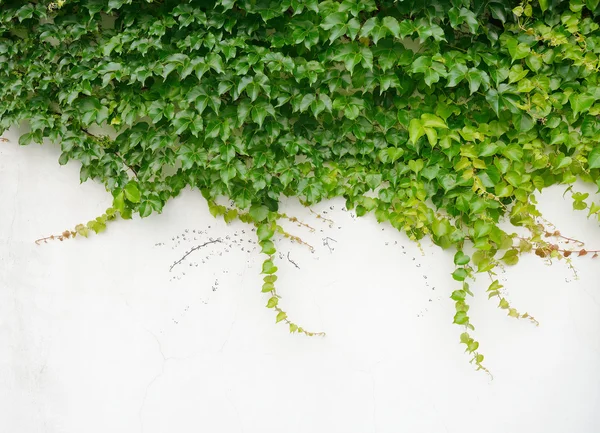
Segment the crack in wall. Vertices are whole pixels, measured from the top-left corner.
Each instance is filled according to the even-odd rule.
[[[165,366],[167,362],[170,358],[165,357],[160,341],[156,335],[153,332],[146,328],[144,328],[153,338],[155,341],[162,360],[161,368],[160,372],[153,377],[146,387],[138,413],[138,416],[140,424],[140,432],[143,433],[144,428],[143,419],[143,412],[148,396],[150,389],[155,382],[163,375],[165,370]]]

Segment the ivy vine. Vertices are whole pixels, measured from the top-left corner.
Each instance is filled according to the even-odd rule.
[[[65,239],[104,231],[110,220],[160,213],[167,202],[188,186],[202,191],[213,215],[254,224],[265,259],[262,265],[267,306],[293,332],[316,335],[292,322],[282,308],[276,288],[275,240],[283,236],[298,242],[302,240],[282,230],[279,203],[281,196],[298,197],[305,206],[339,196],[359,215],[373,214],[417,242],[426,237],[444,249],[454,249],[454,322],[465,329],[460,338],[477,369],[485,369],[469,314],[470,283],[481,273],[491,278],[487,292],[509,316],[536,321],[528,314],[517,311],[504,297],[496,273],[499,266],[515,265],[523,253],[533,252],[544,259],[569,259],[570,255],[596,254],[558,232],[542,218],[536,206],[535,194],[552,185],[566,185],[576,210],[586,210],[589,217],[600,218],[600,204],[586,202],[588,195],[572,191],[576,180],[600,185],[600,24],[600,0],[190,0],[84,0],[38,1],[0,0],[0,133],[25,121],[30,130],[19,137],[19,144],[51,142],[61,145],[60,165],[75,160],[81,164],[80,181],[93,179],[103,183],[115,199],[104,215],[51,238]],[[527,237],[506,231],[498,223],[503,219],[526,230]],[[111,133],[97,135],[98,125]],[[225,196],[230,206],[217,204]]]

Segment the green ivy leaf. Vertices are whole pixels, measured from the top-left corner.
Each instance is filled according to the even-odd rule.
[[[517,264],[519,259],[518,254],[518,250],[514,249],[509,249],[511,250],[507,250],[503,257],[500,259],[506,264],[512,266]]]
[[[421,123],[423,127],[428,128],[437,128],[446,129],[448,128],[444,120],[437,116],[432,114],[431,114],[426,113],[421,116]]]
[[[278,305],[279,300],[275,295],[268,300],[266,307],[269,308],[273,308]]]
[[[382,26],[388,30],[390,34],[397,38],[400,38],[400,25],[396,18],[389,16],[387,16],[382,18]]]
[[[228,224],[233,221],[238,217],[238,213],[237,210],[233,209],[229,209],[223,216],[225,222]]]
[[[27,19],[32,18],[35,10],[34,5],[30,3],[29,3],[19,8],[15,15],[18,19],[20,23],[21,22]]]
[[[366,182],[369,187],[370,188],[374,190],[378,187],[379,187],[382,181],[382,175],[380,174],[370,174],[366,176]]]
[[[588,157],[588,165],[590,169],[599,168],[600,168],[600,146],[595,146],[589,154]]]
[[[260,225],[259,225],[257,230],[257,234],[259,241],[263,241],[268,240],[272,238],[275,232],[275,230],[272,224],[262,224]]]
[[[457,290],[452,293],[451,298],[452,299],[456,301],[463,301],[466,297],[466,292],[463,290]]]
[[[458,268],[453,272],[452,277],[457,281],[464,281],[468,275],[467,271],[463,268]]]
[[[250,208],[249,213],[253,220],[258,223],[263,221],[267,218],[269,214],[269,210],[266,206],[260,205],[255,205]]]
[[[113,200],[113,205],[112,205],[118,212],[122,213],[126,212],[125,211],[124,192],[121,192],[115,196]]]
[[[425,130],[421,121],[417,119],[411,119],[408,130],[410,139],[410,140],[414,145],[424,134],[425,136]]]
[[[275,266],[271,260],[266,260],[268,261],[263,262],[262,271],[263,274],[273,274],[277,271],[277,267]]]
[[[261,292],[266,293],[273,292],[275,289],[274,284],[269,282],[267,282],[263,284]],[[268,276],[270,276],[269,274]]]
[[[141,198],[141,194],[136,183],[132,182],[130,182],[125,186],[124,190],[125,198],[133,203],[139,203]]]
[[[469,319],[466,312],[460,311],[455,314],[453,322],[459,325],[462,325],[467,324]]]
[[[148,217],[152,212],[152,208],[151,204],[147,201],[145,201],[140,204],[139,211],[141,219],[142,218]]]
[[[471,258],[462,251],[457,251],[457,252],[454,257],[454,262],[455,264],[460,266],[468,264]]]
[[[261,251],[263,254],[271,255],[275,254],[276,250],[276,249],[272,241],[264,241],[260,243],[260,244],[262,248]]]
[[[588,111],[594,103],[596,99],[593,95],[586,94],[582,94],[574,93],[569,97],[569,101],[575,115],[579,114],[579,113]]]

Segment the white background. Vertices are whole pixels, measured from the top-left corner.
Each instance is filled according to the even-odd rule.
[[[284,240],[278,241],[281,304],[293,320],[311,330],[328,332],[324,339],[290,335],[284,324],[275,325],[273,312],[264,307],[268,296],[261,293],[260,255],[255,248],[250,227],[239,222],[228,225],[211,217],[199,191],[187,191],[168,204],[163,214],[139,220],[112,222],[104,234],[35,246],[34,239],[65,230],[100,215],[112,201],[102,186],[91,182],[80,185],[78,164],[58,165],[59,150],[49,146],[18,147],[16,133],[6,133],[9,142],[0,145],[0,432],[31,433],[175,433],[194,432],[487,433],[595,433],[600,431],[600,264],[588,257],[573,260],[580,279],[561,261],[548,266],[538,257],[528,256],[500,276],[510,301],[518,309],[535,315],[541,327],[507,317],[484,293],[489,280],[480,276],[470,314],[493,378],[474,370],[458,341],[461,328],[451,324],[454,311],[449,294],[459,286],[451,280],[452,255],[424,241],[422,254],[405,236],[369,217],[357,219],[343,210],[343,201],[322,203],[314,209],[335,221],[332,226],[292,202],[285,209],[316,229],[287,225],[288,229],[316,247],[314,252]],[[540,209],[564,234],[587,240],[589,247],[600,248],[599,223],[587,220],[584,212],[574,212],[559,188],[540,196]],[[188,250],[212,237],[225,241],[197,251],[170,272],[168,268]],[[332,252],[322,241],[331,237]]]

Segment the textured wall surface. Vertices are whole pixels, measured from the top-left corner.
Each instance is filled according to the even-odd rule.
[[[448,295],[457,287],[450,278],[452,255],[424,241],[423,252],[390,227],[343,211],[343,201],[325,202],[314,209],[333,220],[331,225],[292,202],[285,209],[316,229],[287,224],[288,229],[315,246],[315,252],[281,239],[279,260],[281,304],[292,319],[312,330],[328,332],[324,339],[289,335],[285,326],[275,325],[273,312],[264,308],[268,296],[261,293],[260,258],[250,227],[240,223],[226,224],[211,217],[199,192],[188,191],[167,206],[163,214],[140,220],[113,222],[102,235],[36,246],[34,239],[67,229],[101,214],[112,201],[102,186],[90,182],[80,185],[78,165],[58,166],[58,150],[49,146],[18,147],[15,134],[7,133],[8,142],[0,145],[0,432],[31,433],[163,433],[206,432],[475,433],[595,433],[600,432],[600,262],[587,257],[573,260],[580,279],[561,261],[549,266],[533,255],[500,275],[512,305],[537,317],[541,327],[507,317],[485,296],[486,276],[474,287],[471,314],[486,362],[495,379],[473,369],[458,342],[460,328],[452,324],[453,304]],[[582,212],[574,213],[560,190],[550,190],[539,199],[542,211],[562,232],[600,248],[600,228]],[[183,262],[170,269],[189,249],[212,238],[224,241],[192,252]]]

